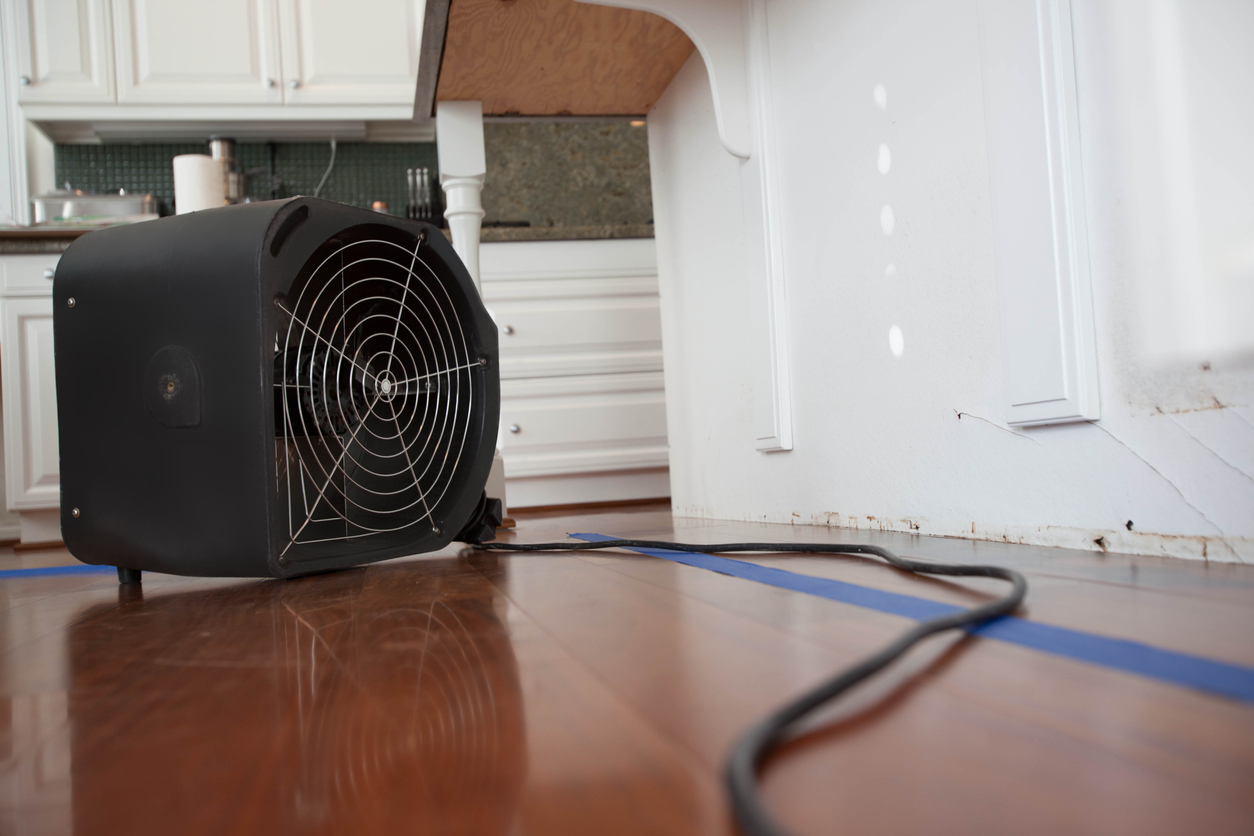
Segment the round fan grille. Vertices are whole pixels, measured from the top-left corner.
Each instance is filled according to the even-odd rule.
[[[315,254],[286,297],[275,298],[289,322],[276,347],[276,410],[281,416],[279,486],[288,496],[290,540],[286,547],[386,534],[422,524],[439,534],[440,507],[458,481],[456,477],[467,452],[476,387],[473,378],[487,361],[475,355],[470,337],[474,327],[455,281],[448,280],[422,239],[389,229],[385,238],[378,227],[353,235],[343,233]]]

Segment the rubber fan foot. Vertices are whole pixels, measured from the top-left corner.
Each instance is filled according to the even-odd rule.
[[[460,542],[475,544],[489,542],[495,538],[496,527],[502,523],[503,510],[501,500],[494,498],[488,498],[485,491],[481,496],[475,512],[468,523],[454,539]]]
[[[119,584],[141,584],[141,570],[117,567]]]

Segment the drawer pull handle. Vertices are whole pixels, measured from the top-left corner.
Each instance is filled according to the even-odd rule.
[[[502,329],[504,334],[509,335],[513,335],[515,332],[514,326],[506,324]]]
[[[301,82],[295,79],[293,79],[288,82],[288,87],[294,90],[297,89],[301,86]]]
[[[510,433],[514,434],[518,434],[521,430],[520,426],[516,424],[511,424],[508,428]]]
[[[31,85],[32,81],[29,75],[22,74],[19,78],[19,83],[23,86],[27,86]]]
[[[55,268],[45,268],[43,272],[43,276],[47,279],[51,280],[54,279],[55,273]]]

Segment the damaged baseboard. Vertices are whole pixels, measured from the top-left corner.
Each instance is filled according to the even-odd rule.
[[[1185,535],[1145,532],[1124,528],[1113,530],[1073,528],[1058,526],[999,526],[974,523],[952,523],[912,518],[893,518],[870,515],[843,514],[838,512],[815,514],[762,514],[754,515],[716,514],[699,506],[674,505],[673,514],[677,517],[820,526],[856,530],[890,532],[1071,549],[1148,556],[1161,556],[1228,563],[1254,563],[1254,538],[1213,535]]]

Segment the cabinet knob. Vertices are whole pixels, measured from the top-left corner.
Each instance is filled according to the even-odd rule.
[[[509,432],[513,434],[518,434],[521,430],[520,426],[516,424],[511,424],[508,428]]]
[[[515,332],[514,326],[506,324],[502,329],[503,333],[507,335],[513,335]]]
[[[44,277],[50,280],[54,279],[55,273],[55,268],[45,268],[43,272]]]
[[[272,78],[266,78],[265,81],[265,86],[268,88],[273,88],[277,86],[277,82]]]
[[[21,75],[19,78],[19,83],[24,86],[29,86],[32,82],[30,76],[26,75]]]
[[[288,82],[288,87],[294,90],[301,86],[301,82],[297,79],[293,79]]]

